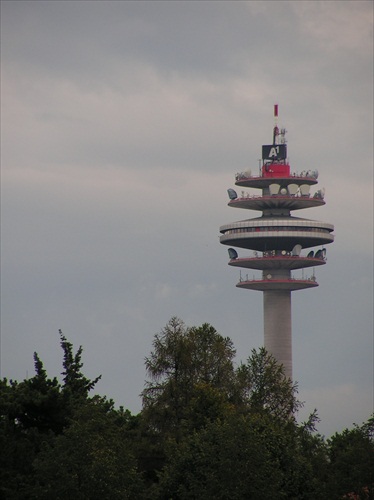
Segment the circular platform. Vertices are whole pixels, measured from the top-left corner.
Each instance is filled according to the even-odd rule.
[[[327,262],[324,259],[304,256],[268,256],[266,257],[252,257],[232,259],[228,263],[230,266],[244,268],[259,270],[281,269],[292,270],[323,265]]]
[[[255,210],[263,211],[265,210],[278,209],[297,210],[316,207],[325,205],[325,201],[320,198],[284,195],[274,195],[272,196],[249,196],[232,200],[227,204],[231,207]]]
[[[334,236],[324,233],[314,233],[312,237],[310,233],[301,231],[264,231],[261,233],[251,233],[225,234],[220,237],[220,243],[230,246],[259,251],[274,250],[283,250],[291,251],[296,244],[300,244],[304,248],[309,248],[318,246],[322,246],[334,242]]]
[[[275,183],[279,183],[282,187],[286,187],[287,184],[294,183],[300,185],[305,184],[310,185],[314,185],[318,183],[318,180],[313,177],[300,176],[296,175],[294,176],[276,176],[272,177],[256,176],[237,178],[235,182],[235,185],[243,187],[257,188],[262,189],[269,187],[270,184]]]
[[[253,280],[241,281],[237,283],[236,287],[246,289],[254,290],[258,291],[277,290],[281,290],[292,291],[299,290],[316,287],[319,285],[315,280],[311,279],[303,280],[292,279],[278,280],[273,280],[269,279],[267,280]]]
[[[334,241],[334,236],[330,233],[334,230],[334,226],[328,223],[310,220],[294,217],[259,217],[257,218],[244,220],[224,225],[220,227],[221,236],[219,241],[223,244],[232,246],[260,251],[281,250],[291,251],[296,244],[301,245],[302,248],[309,248],[319,246],[323,246]]]

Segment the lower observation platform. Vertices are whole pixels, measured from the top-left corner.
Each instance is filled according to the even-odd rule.
[[[280,196],[250,196],[233,199],[227,204],[231,207],[241,208],[245,209],[258,210],[262,211],[272,209],[272,210],[276,209],[297,210],[321,206],[325,204],[324,200],[320,198],[312,197]]]
[[[323,265],[326,263],[326,260],[321,258],[297,256],[267,256],[263,257],[253,257],[232,259],[228,262],[230,266],[253,269],[260,270],[269,270],[274,268],[281,269],[292,270]]]
[[[236,286],[239,288],[249,289],[259,291],[271,291],[280,290],[291,291],[300,290],[319,286],[314,277],[312,278],[303,280],[295,279],[271,279],[271,278],[263,280],[244,280],[239,282]]]

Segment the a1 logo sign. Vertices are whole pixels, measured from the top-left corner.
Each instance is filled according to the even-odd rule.
[[[277,157],[279,153],[279,146],[275,146],[277,147],[272,147],[270,151],[268,156],[271,157]]]
[[[277,145],[272,144],[274,145],[263,145],[262,148],[262,158],[265,159],[269,159],[273,160],[276,159],[280,160],[282,159],[286,159],[287,155],[286,146],[285,144]]]

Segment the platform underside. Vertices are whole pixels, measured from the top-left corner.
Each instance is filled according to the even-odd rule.
[[[251,280],[241,281],[235,285],[239,288],[248,289],[258,291],[277,291],[275,290],[293,291],[317,287],[318,283],[314,279],[300,280],[295,279],[281,280],[276,280],[268,279],[266,280]]]
[[[312,237],[310,232],[302,231],[284,231],[282,235],[280,231],[263,231],[263,232],[223,234],[220,238],[220,242],[225,245],[258,251],[283,250],[292,251],[295,245],[299,244],[303,249],[319,246],[323,246],[333,241],[334,236],[326,233],[314,233]]]
[[[292,270],[323,265],[327,262],[324,259],[295,256],[272,256],[270,257],[254,257],[231,259],[228,264],[234,267],[246,268],[258,270],[268,270],[276,268],[281,269]]]
[[[237,198],[231,201],[227,204],[231,207],[261,211],[268,210],[278,210],[282,209],[291,211],[292,210],[297,210],[322,206],[325,204],[324,200],[318,198],[283,196],[258,196],[252,197]]]

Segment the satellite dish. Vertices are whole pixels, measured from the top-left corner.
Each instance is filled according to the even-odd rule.
[[[238,197],[236,191],[233,189],[229,188],[227,191],[228,195],[231,201],[232,200],[233,200],[237,198]]]
[[[292,251],[292,255],[295,256],[299,256],[301,252],[302,248],[303,247],[299,244],[295,245]]]
[[[310,190],[310,186],[307,184],[302,184],[300,187],[300,191],[302,196],[309,196]]]
[[[325,195],[325,189],[323,188],[319,190],[314,194],[314,198],[317,198],[323,200]]]
[[[247,178],[251,177],[252,171],[251,173],[251,169],[247,169],[244,173],[244,176]]]
[[[284,250],[283,249],[281,253],[283,256],[286,255],[287,252]]]
[[[280,190],[281,195],[282,194],[283,195],[287,194],[287,189],[283,188]]]
[[[271,274],[267,274],[266,278],[270,280],[272,277],[272,275]]]
[[[273,183],[269,185],[269,189],[270,195],[274,195],[278,194],[280,189],[280,185],[275,183]]]
[[[235,249],[231,248],[229,248],[228,251],[230,259],[237,259],[238,257],[238,255]]]
[[[322,259],[323,257],[322,250],[318,250],[315,255],[315,259],[316,258]]]
[[[288,186],[288,190],[289,194],[294,196],[294,194],[295,196],[298,190],[298,185],[296,184],[289,184]]]
[[[313,250],[309,252],[307,256],[307,258],[313,258],[314,256],[314,251]]]

